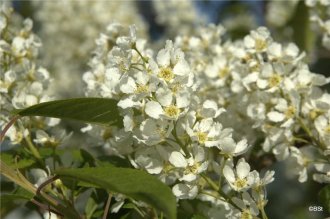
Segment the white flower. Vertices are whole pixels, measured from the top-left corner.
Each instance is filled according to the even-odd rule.
[[[174,185],[172,189],[174,195],[179,199],[193,199],[197,196],[198,192],[198,187],[196,185],[192,184],[183,183],[179,183],[179,184]]]
[[[320,116],[315,119],[314,123],[315,127],[318,132],[318,133],[321,138],[323,142],[324,140],[325,145],[328,145],[327,149],[328,147],[329,149],[330,141],[330,109],[327,113]]]
[[[164,118],[171,120],[176,120],[183,114],[187,111],[187,108],[186,108],[189,104],[189,93],[180,93],[176,95],[172,94],[171,90],[163,88],[159,88],[156,92],[156,97],[158,101],[151,101],[147,102],[145,109],[146,114],[155,119]]]
[[[212,118],[207,118],[197,122],[195,124],[192,129],[189,125],[186,125],[186,130],[188,134],[191,138],[193,142],[196,142],[207,147],[209,147],[218,146],[223,138],[227,137],[231,137],[231,130],[229,129],[223,129],[222,131],[222,126],[219,122],[215,122]]]
[[[259,27],[256,31],[251,31],[249,35],[244,38],[244,45],[253,52],[261,52],[266,50],[268,46],[270,39],[270,34],[267,28],[263,27]]]
[[[135,160],[134,160],[138,166],[144,168],[148,173],[153,174],[160,174],[163,169],[163,162],[160,156],[155,148],[140,148],[135,154]]]
[[[146,120],[142,122],[140,126],[140,130],[141,138],[138,138],[139,134],[137,137],[138,139],[148,145],[154,145],[164,141],[170,136],[171,132],[173,129],[173,123],[169,121],[149,119],[146,119]]]
[[[205,100],[202,106],[202,111],[201,109],[200,116],[202,116],[204,118],[216,118],[224,112],[225,112],[225,109],[223,108],[218,108],[218,106],[216,102],[211,100]]]
[[[189,77],[192,77],[192,74],[190,74],[190,68],[187,62],[184,58],[184,53],[179,49],[174,47],[172,41],[167,40],[165,48],[159,51],[157,57],[157,63],[152,59],[149,60],[149,64],[152,71],[155,76],[159,78],[159,80],[166,84],[187,84],[189,81]]]
[[[237,213],[234,213],[235,217],[240,218],[255,218],[259,213],[258,206],[255,201],[251,198],[250,194],[246,192],[243,192],[242,197],[242,199],[240,199],[235,197],[234,196],[233,201],[241,210],[240,212],[237,212],[237,208],[233,211]]]
[[[204,149],[196,145],[195,145],[192,150],[192,152],[187,160],[187,166],[186,164],[185,169],[183,172],[183,176],[178,180],[190,182],[196,180],[199,174],[207,170],[208,164],[209,163],[206,157]]]
[[[188,165],[188,161],[187,163],[186,159],[183,154],[177,151],[173,151],[170,156],[169,158],[169,162],[174,166],[178,168],[184,168]]]
[[[16,78],[16,73],[14,71],[10,70],[8,70],[8,71],[4,73],[4,77],[1,77],[0,80],[0,93],[8,93],[8,90],[15,80]]]
[[[236,191],[243,191],[251,187],[255,180],[255,177],[257,172],[256,171],[250,172],[250,165],[246,162],[245,162],[244,158],[241,158],[237,163],[236,167],[234,172],[232,167],[228,165],[224,166],[223,173],[231,188],[235,190]]]
[[[225,155],[229,157],[236,156],[240,155],[244,153],[248,150],[248,146],[246,138],[242,140],[237,143],[231,138],[228,137],[221,140],[219,148],[221,150],[221,154]]]

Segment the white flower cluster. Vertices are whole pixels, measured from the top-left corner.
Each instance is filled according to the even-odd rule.
[[[136,38],[135,27],[131,26],[129,30],[118,24],[114,23],[107,27],[107,34],[102,34],[97,41],[98,47],[94,56],[90,63],[92,69],[84,74],[83,80],[87,83],[87,96],[99,96],[117,99],[119,108],[124,118],[124,128],[111,130],[112,137],[108,138],[106,142],[109,150],[118,155],[128,157],[135,168],[142,168],[151,174],[155,174],[164,182],[172,187],[173,192],[178,199],[189,199],[198,198],[208,200],[217,205],[220,199],[229,212],[235,211],[231,207],[236,205],[237,215],[244,214],[250,214],[241,204],[230,203],[218,195],[215,200],[212,191],[208,192],[208,188],[221,188],[225,185],[238,193],[244,192],[248,195],[251,190],[254,202],[258,203],[258,209],[262,209],[266,202],[263,187],[272,181],[274,172],[267,172],[264,178],[260,178],[259,173],[255,171],[250,172],[250,165],[242,158],[234,165],[234,158],[246,152],[249,147],[246,139],[240,140],[233,140],[233,129],[223,127],[219,120],[225,109],[219,106],[219,101],[215,98],[222,95],[221,101],[227,95],[221,92],[221,86],[225,86],[225,78],[230,71],[218,74],[227,64],[220,61],[216,62],[215,58],[221,58],[220,53],[214,57],[212,53],[221,52],[221,44],[213,44],[220,41],[220,36],[223,32],[223,28],[212,26],[201,31],[201,38],[195,37],[189,40],[189,48],[194,48],[198,51],[210,50],[206,53],[207,58],[202,58],[202,54],[197,54],[187,57],[183,50],[189,49],[184,46],[178,46],[170,40],[166,41],[165,47],[156,53],[146,47],[146,41]],[[212,84],[219,87],[219,91],[208,93],[204,90]],[[222,179],[221,185],[212,185],[212,179]],[[206,67],[204,61],[209,61],[216,66]],[[185,40],[178,39],[178,45]],[[106,130],[101,135],[106,137]],[[237,199],[237,203],[244,202]],[[252,213],[259,214],[259,210]],[[224,174],[226,181],[222,180]]]
[[[40,39],[32,32],[32,20],[26,18],[23,22],[23,25],[21,29],[16,28],[21,22],[21,18],[14,14],[12,8],[10,8],[5,4],[1,4],[0,15],[0,63],[1,67],[0,88],[0,99],[1,109],[0,126],[3,127],[8,123],[12,116],[10,112],[15,108],[17,109],[24,108],[50,99],[45,92],[50,82],[49,72],[44,68],[36,64],[39,50],[41,43]],[[10,139],[13,144],[19,143],[23,139],[24,135],[28,135],[28,130],[20,126],[12,126],[6,134]],[[39,127],[47,125],[52,126],[58,123],[56,119],[47,120],[46,125],[44,119],[35,119]]]
[[[330,80],[321,75],[311,73],[307,65],[303,60],[304,56],[294,44],[281,45],[272,39],[268,30],[263,26],[252,32],[241,41],[221,43],[219,35],[223,34],[223,29],[210,26],[208,30],[201,30],[200,37],[178,37],[177,41],[186,51],[187,59],[190,66],[196,74],[201,85],[199,88],[199,96],[205,96],[210,100],[216,101],[228,111],[220,117],[220,121],[226,126],[232,127],[240,139],[245,135],[252,145],[260,138],[263,142],[262,146],[265,152],[271,151],[280,160],[290,158],[296,160],[296,166],[300,175],[299,180],[302,182],[307,180],[307,168],[313,166],[319,171],[328,174],[327,170],[329,163],[328,156],[330,151],[329,132],[329,119],[330,101],[329,94],[321,90],[320,86],[327,84]],[[322,171],[314,165],[319,162],[324,163]],[[323,176],[328,180],[317,180],[321,182],[329,182],[329,175]],[[313,150],[313,157],[309,156]]]
[[[86,64],[95,45],[94,40],[98,35],[106,26],[110,22],[119,22],[126,25],[135,24],[139,27],[139,31],[143,36],[147,35],[147,29],[146,24],[138,12],[134,1],[79,1],[64,0],[60,1],[54,1],[32,2],[35,7],[35,19],[40,25],[39,35],[43,40],[43,47],[45,52],[42,55],[43,61],[48,68],[53,73],[55,78],[62,82],[56,84],[54,88],[57,94],[66,90],[72,94],[82,94],[80,79],[81,77],[80,73],[86,70],[88,66]],[[69,76],[72,80],[66,80]]]
[[[330,50],[330,1],[328,0],[305,0],[305,4],[311,9],[311,14],[310,19],[315,22],[318,26],[320,30],[323,35],[322,38],[322,42],[323,46],[329,50]]]

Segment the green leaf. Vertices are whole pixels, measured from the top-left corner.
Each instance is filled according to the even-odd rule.
[[[97,210],[98,206],[97,200],[96,202],[94,195],[95,197],[94,193],[94,191],[88,199],[86,204],[85,211],[86,218],[91,218],[96,210]]]
[[[1,208],[0,214],[0,218],[4,218],[6,214],[10,212],[12,209],[17,208],[18,204],[23,204],[30,200],[34,197],[34,194],[31,193],[24,189],[20,187],[18,187],[18,189],[12,194],[1,194],[0,198]]]
[[[1,174],[7,178],[11,181],[15,183],[23,188],[29,192],[35,195],[36,193],[36,189],[22,174],[6,164],[6,163],[1,160],[0,161],[0,166]]]
[[[193,215],[192,219],[206,219],[206,217],[202,215],[198,214],[194,214],[196,215]]]
[[[17,155],[17,159],[16,159],[14,154],[10,153],[3,152],[2,154],[1,152],[1,159],[9,166],[16,169],[20,169],[29,167],[35,163],[35,160],[30,158],[19,158],[21,157]]]
[[[145,202],[158,209],[164,212],[168,217],[172,219],[176,218],[176,200],[170,188],[154,177],[140,170],[107,166],[105,167],[85,168],[56,170],[56,173],[61,177],[69,177],[92,184],[111,191],[120,193]]]
[[[318,197],[319,201],[323,204],[322,205],[329,214],[330,212],[330,185],[326,185],[328,186],[323,187],[320,191],[318,195]]]
[[[109,126],[110,125],[116,125],[122,127],[122,118],[119,113],[116,100],[103,98],[77,98],[71,99],[59,100],[41,103],[21,110],[16,110],[14,113],[21,116],[38,116],[51,117],[63,119],[70,119],[79,121],[87,123],[97,124]]]

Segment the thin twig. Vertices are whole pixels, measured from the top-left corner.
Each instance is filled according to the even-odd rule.
[[[108,214],[111,202],[112,196],[112,195],[113,194],[109,193],[108,197],[104,211],[102,219],[106,219]]]
[[[56,214],[63,217],[63,214],[62,214],[56,210],[51,207],[51,206],[44,204],[41,203],[34,199],[33,199],[29,201],[31,201],[31,202],[38,206],[42,209],[46,211],[48,211]]]
[[[60,176],[56,175],[52,177],[47,180],[41,184],[40,185],[37,189],[36,191],[36,195],[40,195],[41,192],[44,187],[58,179],[60,178],[58,177]]]
[[[9,122],[4,128],[1,132],[0,135],[0,142],[1,144],[3,140],[5,135],[8,130],[17,120],[20,116],[16,116],[9,121]]]

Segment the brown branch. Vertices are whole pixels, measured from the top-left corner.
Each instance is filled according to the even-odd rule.
[[[108,197],[104,211],[102,219],[106,219],[108,214],[111,202],[112,196],[112,195],[113,194],[109,193]]]
[[[31,199],[33,200],[29,200],[33,203],[38,206],[43,210],[51,212],[56,214],[62,217],[64,216],[60,213],[60,212],[48,205],[44,204],[41,203],[34,199]]]
[[[9,121],[9,122],[4,128],[1,132],[0,135],[0,142],[1,144],[3,140],[6,133],[9,129],[17,120],[20,116],[19,115],[14,117]]]

